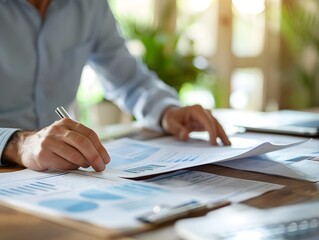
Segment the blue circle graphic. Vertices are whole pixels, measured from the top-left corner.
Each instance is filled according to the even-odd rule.
[[[82,201],[75,199],[58,199],[54,200],[49,200],[40,202],[39,205],[42,206],[61,211],[68,212],[82,212],[94,210],[94,209],[98,208],[98,204],[91,202],[86,201]]]

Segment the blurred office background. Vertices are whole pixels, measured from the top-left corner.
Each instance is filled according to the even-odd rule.
[[[127,40],[127,46],[131,52],[143,61],[167,83],[178,91],[182,104],[186,105],[199,103],[206,108],[229,108],[241,110],[268,111],[283,109],[305,109],[319,106],[319,0],[108,0],[124,36]],[[84,67],[80,87],[77,97],[78,107],[81,121],[90,125],[103,125],[131,121],[132,117],[105,100],[97,76],[89,66]]]

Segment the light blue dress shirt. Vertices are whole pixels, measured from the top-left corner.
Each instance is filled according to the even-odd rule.
[[[58,119],[54,110],[58,106],[70,106],[76,95],[83,66],[88,63],[95,69],[101,78],[106,97],[132,113],[148,127],[159,129],[159,120],[163,110],[169,105],[179,105],[177,94],[174,90],[166,85],[136,59],[130,55],[118,30],[108,4],[106,0],[52,0],[47,10],[45,19],[42,21],[38,11],[25,0],[0,0],[0,156],[1,156],[6,143],[14,131],[18,129],[29,130],[39,129],[49,125]]]

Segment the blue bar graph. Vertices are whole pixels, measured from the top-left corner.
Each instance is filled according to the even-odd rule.
[[[34,182],[20,184],[16,184],[13,186],[8,186],[4,188],[0,188],[0,196],[14,196],[33,195],[37,195],[54,191],[58,190],[57,189],[54,185],[38,181]]]
[[[161,161],[161,162],[174,163],[191,162],[196,160],[199,157],[198,154],[185,154],[180,153],[176,154],[172,154],[171,156],[168,156]]]
[[[129,169],[123,170],[126,172],[138,174],[146,171],[152,171],[158,168],[164,167],[166,167],[162,165],[150,164],[148,165],[142,166]]]
[[[126,195],[128,194],[131,195],[140,195],[138,196],[147,195],[152,195],[165,192],[166,191],[158,187],[153,186],[149,186],[145,184],[135,183],[127,183],[129,184],[125,184],[112,187],[112,189],[116,190],[116,191]]]

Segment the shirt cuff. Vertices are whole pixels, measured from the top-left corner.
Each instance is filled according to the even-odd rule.
[[[167,98],[162,100],[152,107],[152,109],[147,115],[143,122],[143,126],[158,132],[163,132],[163,130],[160,124],[161,119],[162,115],[163,114],[165,109],[172,106],[180,107],[180,103],[177,99],[171,98]]]
[[[21,129],[11,128],[7,128],[3,129],[0,129],[0,166],[4,166],[4,164],[2,164],[2,155],[5,147],[7,143],[10,138],[15,132],[20,130]]]

